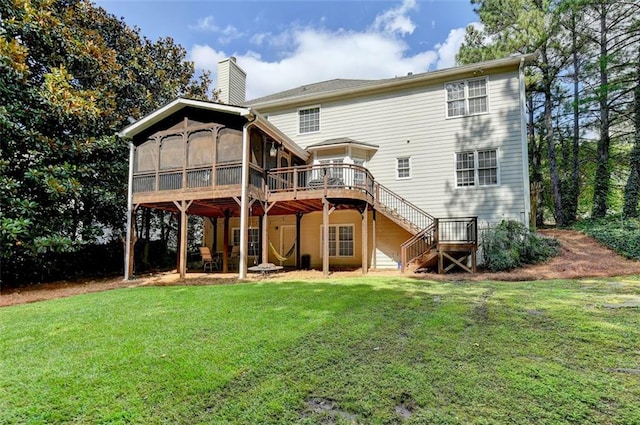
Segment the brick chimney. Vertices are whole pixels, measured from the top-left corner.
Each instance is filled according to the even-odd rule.
[[[235,56],[219,61],[218,64],[217,89],[220,91],[219,96],[219,101],[226,104],[235,105],[244,105],[246,98],[246,73],[237,65]]]

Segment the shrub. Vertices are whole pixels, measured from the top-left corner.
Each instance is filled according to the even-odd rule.
[[[483,253],[485,267],[492,271],[500,271],[507,270],[527,264],[532,264],[542,262],[556,255],[559,249],[559,242],[554,239],[543,237],[528,230],[521,222],[504,220],[496,226],[491,226],[482,233],[481,246]]]
[[[123,243],[117,240],[113,240],[103,244],[92,244],[86,245],[73,252],[47,252],[34,256],[26,252],[15,255],[11,262],[7,262],[2,265],[0,277],[3,287],[17,287],[33,283],[39,283],[65,279],[72,279],[80,277],[101,277],[122,274],[124,259]]]
[[[592,237],[604,245],[612,249],[618,253],[630,259],[640,260],[640,219],[634,218],[622,218],[619,216],[610,216],[602,219],[590,219],[582,220],[574,225],[574,228]]]

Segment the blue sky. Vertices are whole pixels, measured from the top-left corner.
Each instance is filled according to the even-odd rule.
[[[247,73],[247,99],[254,98],[306,84],[337,78],[371,79],[386,78],[453,66],[466,25],[477,24],[477,17],[469,0],[401,0],[393,1],[371,0],[302,0],[298,1],[246,0],[227,1],[216,0],[183,1],[175,0],[94,0],[94,4],[123,19],[128,25],[139,27],[142,34],[153,40],[168,35],[188,50],[188,59],[194,62],[198,70],[210,69],[215,82],[217,61],[235,55],[239,64]]]

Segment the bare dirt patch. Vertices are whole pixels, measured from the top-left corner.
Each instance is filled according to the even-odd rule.
[[[630,260],[618,255],[613,251],[601,245],[593,239],[579,232],[571,230],[554,230],[539,231],[544,235],[558,239],[562,245],[560,255],[546,263],[529,266],[507,272],[496,273],[480,272],[474,275],[466,273],[459,273],[443,275],[431,274],[421,274],[412,276],[431,280],[448,281],[462,280],[467,281],[491,280],[512,281],[523,281],[553,279],[570,279],[592,277],[608,277],[640,274],[640,262]],[[139,286],[188,285],[209,285],[238,283],[237,274],[215,274],[189,273],[186,279],[180,280],[175,271],[143,276],[133,281],[124,281],[120,278],[68,281],[50,283],[15,289],[3,289],[0,293],[0,306],[21,304],[100,291]],[[282,280],[305,280],[320,279],[324,277],[321,271],[316,270],[302,271],[286,271],[270,278],[264,278],[258,274],[249,276],[248,281],[275,279]],[[368,276],[381,276],[398,277],[403,276],[398,270],[372,270]],[[354,271],[333,271],[330,278],[336,278],[361,275],[361,270]]]

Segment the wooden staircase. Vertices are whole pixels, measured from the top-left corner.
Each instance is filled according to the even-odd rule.
[[[402,272],[428,267],[437,267],[439,273],[446,273],[457,266],[464,270],[472,273],[476,273],[477,231],[477,217],[449,218],[441,219],[435,218],[396,193],[376,182],[374,188],[375,208],[401,227],[414,235],[401,245],[401,268]]]

